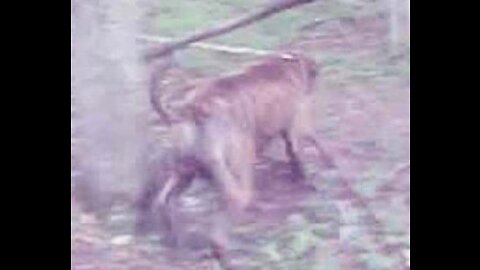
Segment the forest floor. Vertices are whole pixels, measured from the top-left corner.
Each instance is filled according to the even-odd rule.
[[[402,47],[396,56],[388,56],[385,47],[386,24],[384,20],[374,17],[343,22],[340,33],[336,24],[322,25],[321,36],[312,31],[287,46],[302,47],[307,54],[316,58],[323,65],[318,94],[318,137],[338,166],[335,170],[323,171],[314,164],[309,165],[309,174],[318,190],[314,192],[304,190],[291,182],[283,158],[270,158],[259,164],[256,177],[259,195],[251,223],[235,227],[235,236],[243,248],[229,252],[228,259],[239,269],[279,269],[300,270],[319,269],[323,270],[336,269],[400,270],[409,269],[410,239],[410,112],[409,49]],[[157,244],[154,240],[136,238],[124,227],[132,221],[120,210],[112,216],[109,225],[102,224],[80,210],[72,198],[71,261],[72,270],[130,270],[220,269],[215,261],[202,257],[202,251],[176,252]],[[214,213],[216,193],[206,182],[198,181],[183,197],[177,208],[187,227],[194,228],[208,225],[204,224],[206,213]],[[280,147],[273,146],[269,154],[276,157]]]

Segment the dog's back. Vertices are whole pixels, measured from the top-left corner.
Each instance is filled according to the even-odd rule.
[[[316,75],[316,66],[314,62],[303,57],[295,57],[288,59],[276,56],[268,58],[257,64],[250,67],[242,73],[232,75],[217,79],[204,82],[194,90],[197,94],[190,109],[193,118],[201,122],[213,116],[229,117],[249,130],[254,131],[259,136],[270,136],[277,133],[288,125],[295,113],[300,99],[309,94],[314,88],[314,78],[312,74]]]

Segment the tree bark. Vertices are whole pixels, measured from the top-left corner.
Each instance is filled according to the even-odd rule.
[[[389,0],[389,32],[390,52],[393,54],[397,53],[398,49],[399,41],[400,37],[399,24],[398,0]]]
[[[148,92],[145,86],[144,69],[134,36],[139,33],[140,6],[131,1],[90,0],[72,1],[72,56],[72,101],[76,107],[77,115],[72,117],[72,124],[84,143],[78,158],[83,177],[78,181],[78,188],[81,200],[88,210],[106,210],[117,196],[133,198],[144,173],[141,162],[146,141],[147,115],[149,107],[148,100]]]

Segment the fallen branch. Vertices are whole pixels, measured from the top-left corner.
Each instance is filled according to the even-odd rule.
[[[207,43],[197,42],[199,43],[194,43],[189,46],[193,47],[208,50],[216,51],[224,53],[237,54],[248,54],[261,56],[268,55],[277,54],[277,51],[263,50],[252,48],[244,47],[228,46],[219,44]],[[141,35],[136,38],[142,41],[150,42],[160,44],[170,43],[174,41],[173,38],[153,36],[149,35]]]
[[[314,22],[310,22],[300,27],[301,32],[302,31],[305,31],[310,30],[314,28],[324,24],[329,21],[329,19],[325,19],[317,18],[312,21]]]
[[[406,162],[406,163],[401,164],[396,167],[392,173],[392,177],[398,176],[398,175],[409,172],[410,168],[410,162]]]
[[[279,12],[301,5],[313,2],[316,0],[281,0],[269,5],[262,9],[233,20],[222,25],[211,28],[186,37],[173,42],[172,43],[161,48],[157,51],[147,54],[146,59],[149,60],[169,54],[178,49],[188,46],[189,44],[224,34],[241,27],[246,26],[254,22],[268,17]]]

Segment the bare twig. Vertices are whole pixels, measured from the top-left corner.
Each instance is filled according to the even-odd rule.
[[[246,26],[254,22],[268,17],[279,12],[301,5],[313,2],[316,0],[282,0],[280,1],[276,1],[272,4],[265,7],[264,8],[228,22],[194,34],[178,40],[161,48],[157,51],[147,54],[146,58],[148,60],[166,55],[171,53],[175,50],[188,46],[189,44],[224,34],[241,27]]]
[[[198,42],[190,45],[192,47],[200,48],[200,49],[216,51],[225,53],[234,54],[248,54],[261,56],[275,54],[279,52],[267,50],[263,50],[252,48],[246,47],[228,46],[219,44]],[[169,43],[174,41],[173,38],[153,36],[149,35],[141,35],[137,37],[137,39],[143,41],[161,44]]]
[[[392,178],[397,176],[401,174],[409,172],[410,168],[410,162],[406,162],[399,165],[395,168],[391,174],[391,176]]]
[[[326,23],[332,19],[327,19],[315,18],[313,21],[303,25],[300,28],[301,31],[305,31],[310,30]]]

